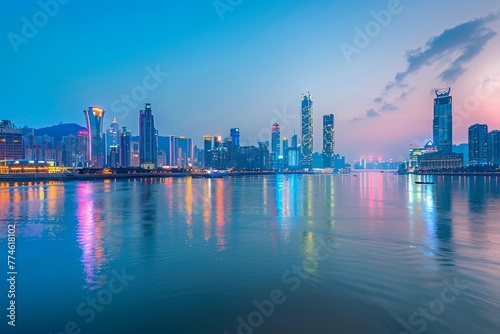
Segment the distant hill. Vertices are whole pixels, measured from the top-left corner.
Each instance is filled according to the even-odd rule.
[[[34,132],[36,136],[42,136],[46,135],[55,138],[55,141],[59,141],[62,140],[62,137],[72,134],[76,136],[80,130],[86,130],[86,128],[74,123],[62,124],[63,123],[56,125],[39,129],[35,129]]]

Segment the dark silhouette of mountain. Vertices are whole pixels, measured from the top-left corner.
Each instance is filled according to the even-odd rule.
[[[35,136],[41,136],[48,135],[46,136],[54,137],[56,142],[62,140],[62,137],[72,134],[77,136],[79,130],[86,130],[86,128],[81,126],[77,124],[71,123],[65,124],[61,123],[61,124],[56,125],[39,129],[35,129],[34,132]]]

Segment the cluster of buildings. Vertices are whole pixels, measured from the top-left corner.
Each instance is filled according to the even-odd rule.
[[[409,155],[409,159],[406,164],[406,170],[410,172],[423,171],[431,171],[454,170],[459,169],[465,166],[475,167],[482,166],[498,166],[500,163],[500,144],[499,137],[500,132],[496,130],[489,132],[487,124],[475,124],[469,127],[468,132],[468,143],[453,145],[452,97],[450,88],[435,90],[436,96],[434,103],[433,134],[433,140],[429,140],[424,147],[414,147],[410,144]]]
[[[290,138],[282,137],[280,124],[276,123],[272,124],[270,141],[258,142],[256,146],[240,146],[240,128],[230,129],[228,137],[217,136],[204,136],[203,161],[201,165],[205,168],[221,169],[226,168],[240,170],[299,170],[316,168],[335,169],[343,161],[342,169],[345,164],[345,158],[335,154],[335,137],[334,114],[323,115],[323,148],[319,162],[317,158],[318,154],[313,152],[313,141],[314,137],[313,126],[313,97],[310,92],[301,95],[301,131],[300,143],[298,135],[294,133]],[[201,162],[202,158],[197,160]]]
[[[134,137],[127,127],[120,128],[116,118],[106,130],[103,123],[105,111],[98,107],[90,107],[84,111],[87,128],[57,139],[48,135],[36,136],[34,130],[28,127],[17,128],[8,120],[0,121],[0,165],[18,164],[49,163],[53,166],[63,166],[71,168],[135,168],[152,169],[169,167],[186,168],[191,167],[211,169],[256,170],[308,170],[320,168],[337,172],[350,172],[350,166],[343,157],[335,153],[335,123],[333,114],[323,115],[322,134],[322,153],[313,152],[314,131],[313,122],[313,95],[309,92],[301,95],[301,127],[300,136],[294,133],[290,138],[282,136],[280,124],[274,123],[271,127],[271,140],[259,142],[252,146],[240,145],[240,128],[230,128],[228,136],[204,136],[202,148],[194,145],[192,138],[180,136],[159,136],[151,104],[146,102],[144,109],[139,111],[139,135]],[[487,124],[474,124],[469,128],[468,143],[453,145],[452,97],[450,88],[435,90],[433,128],[433,140],[429,140],[423,148],[410,145],[409,160],[401,167],[395,161],[361,157],[354,165],[354,169],[392,169],[400,167],[409,172],[451,170],[469,166],[498,166],[500,162],[500,130],[488,131]]]
[[[334,114],[323,115],[323,149],[321,154],[313,153],[313,95],[309,92],[301,95],[301,130],[300,137],[294,133],[290,140],[286,137],[282,138],[280,125],[276,123],[272,125],[270,141],[258,142],[256,146],[240,146],[240,128],[231,128],[228,136],[204,136],[202,149],[196,146],[191,138],[180,136],[160,136],[155,126],[153,111],[150,103],[146,103],[144,109],[139,111],[139,136],[133,136],[130,130],[125,127],[120,128],[116,118],[106,130],[103,125],[105,110],[98,107],[90,107],[84,111],[87,128],[63,137],[58,140],[49,136],[35,136],[34,130],[26,127],[18,129],[9,121],[0,122],[0,160],[9,161],[17,164],[24,162],[50,162],[55,165],[73,168],[120,168],[139,167],[146,169],[155,169],[161,167],[176,167],[180,168],[193,167],[212,169],[258,170],[297,170],[317,168],[323,168],[341,171],[346,167],[345,158],[335,154],[335,137]]]

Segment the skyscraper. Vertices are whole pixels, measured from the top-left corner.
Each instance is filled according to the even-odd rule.
[[[2,120],[0,123],[0,159],[13,160],[17,159],[21,159],[23,155],[22,132],[21,130],[16,128],[10,121],[6,120]]]
[[[117,121],[115,117],[112,122],[110,127],[107,129],[106,134],[107,139],[106,148],[106,158],[108,159],[110,152],[110,147],[113,146],[118,146],[120,141],[119,126]],[[108,165],[110,165],[111,166],[112,165],[108,163]]]
[[[204,136],[204,167],[206,168],[210,168],[212,164],[212,137],[210,136]]]
[[[232,139],[232,145],[238,147],[240,146],[240,129],[238,128],[232,128],[230,131],[230,136]]]
[[[302,157],[301,162],[302,168],[312,168],[313,142],[313,96],[309,91],[307,95],[302,94],[301,109],[301,141]]]
[[[298,148],[298,137],[295,133],[291,138],[291,148]]]
[[[433,140],[438,149],[438,152],[442,154],[447,154],[452,153],[452,97],[450,96],[451,88],[444,89],[435,90],[436,97],[434,100],[434,108],[433,131]]]
[[[468,130],[468,137],[469,159],[469,165],[483,165],[487,164],[488,160],[488,143],[487,139],[488,133],[488,126],[485,124],[475,124],[470,126]]]
[[[89,157],[88,150],[89,146],[88,141],[89,143],[89,137],[88,130],[80,130],[79,132],[78,130],[77,141],[77,161],[76,166],[79,167],[87,167],[89,162]]]
[[[334,166],[335,147],[334,132],[334,114],[323,115],[323,150],[322,152],[323,168],[333,168]]]
[[[104,159],[104,148],[103,125],[103,119],[105,111],[101,108],[95,107],[89,107],[88,110],[83,111],[86,117],[86,120],[88,132],[88,148],[87,152],[88,156],[88,163],[89,167],[103,167]]]
[[[269,168],[269,142],[267,141],[265,142],[258,142],[259,147],[258,150],[259,153],[258,158],[258,168],[262,170],[265,170]]]
[[[280,144],[281,139],[280,136],[280,125],[276,123],[275,122],[272,126],[271,150],[271,164],[273,169],[279,169],[279,158],[281,153]]]
[[[488,147],[488,164],[491,165],[500,165],[500,132],[499,130],[495,130],[488,133],[487,137]]]
[[[131,165],[131,131],[129,130],[125,127],[123,127],[121,132],[120,135],[120,142],[119,146],[120,156],[120,166],[123,167],[130,167]]]
[[[157,141],[157,132],[155,128],[154,121],[154,117],[152,109],[150,103],[146,103],[144,109],[140,111],[139,122],[139,144],[140,166],[146,169],[152,169],[156,168],[157,164],[157,150],[158,146]]]
[[[283,167],[286,168],[288,167],[288,153],[289,143],[287,137],[283,138]]]
[[[192,139],[182,136],[174,136],[173,147],[171,147],[172,151],[173,160],[174,162],[173,166],[182,167],[188,167],[192,162],[193,154],[193,150]]]

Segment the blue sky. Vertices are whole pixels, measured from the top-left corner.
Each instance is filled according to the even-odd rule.
[[[282,135],[287,137],[300,132],[300,94],[309,90],[314,94],[315,150],[321,149],[321,115],[335,113],[337,150],[352,160],[362,155],[380,155],[397,159],[406,154],[409,144],[420,145],[431,137],[433,89],[452,86],[456,122],[455,143],[466,141],[467,126],[477,122],[487,122],[491,129],[500,128],[500,81],[500,20],[498,16],[500,5],[497,0],[484,0],[473,2],[439,1],[379,1],[334,2],[330,1],[156,1],[61,1],[55,14],[44,21],[41,5],[36,1],[4,0],[0,23],[0,32],[4,37],[0,41],[2,119],[10,119],[18,126],[42,127],[61,122],[84,124],[83,109],[95,104],[106,109],[106,125],[116,116],[121,126],[127,126],[136,132],[139,109],[148,101],[153,105],[158,129],[162,135],[175,134],[193,137],[199,145],[204,134],[228,136],[230,127],[241,127],[243,145],[269,139],[271,124],[277,121],[282,127]],[[39,24],[38,31],[27,38],[23,35],[24,18]],[[370,32],[369,40],[356,44],[356,28]],[[372,11],[379,13],[395,9],[376,26]],[[345,45],[356,47],[357,51],[346,58]],[[127,104],[122,96],[134,93],[135,97]],[[157,70],[156,81],[149,72]]]

